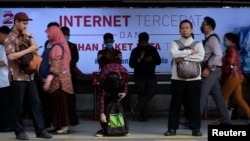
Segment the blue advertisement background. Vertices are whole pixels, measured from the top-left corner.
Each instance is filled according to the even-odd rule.
[[[223,41],[223,35],[227,32],[233,32],[242,34],[241,39],[242,48],[246,48],[246,50],[241,52],[242,56],[246,54],[250,56],[249,42],[249,31],[250,15],[249,17],[250,9],[248,8],[0,8],[0,25],[12,26],[14,14],[21,11],[26,13],[34,20],[29,22],[28,29],[34,35],[38,45],[42,47],[47,39],[45,32],[48,23],[54,21],[59,22],[63,26],[68,26],[71,30],[71,34],[70,41],[75,42],[78,46],[80,59],[77,65],[82,72],[88,74],[98,70],[98,66],[96,60],[98,50],[101,50],[103,46],[103,33],[110,32],[114,34],[115,46],[123,52],[123,64],[131,73],[134,70],[129,67],[128,62],[131,50],[135,47],[138,41],[138,34],[143,31],[150,33],[150,43],[156,46],[162,59],[162,64],[156,67],[156,71],[163,73],[170,73],[171,65],[171,60],[169,50],[169,46],[172,41],[180,38],[179,31],[179,24],[181,20],[186,19],[190,20],[193,24],[194,28],[195,39],[201,42],[204,37],[200,30],[201,23],[206,15],[215,19],[216,23],[216,32]],[[39,53],[40,55],[44,49],[39,49]],[[241,61],[245,61],[243,57]],[[222,48],[224,50],[223,45]]]

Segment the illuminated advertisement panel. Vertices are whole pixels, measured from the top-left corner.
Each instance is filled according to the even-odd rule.
[[[107,32],[114,34],[115,48],[121,50],[123,55],[123,65],[127,68],[130,73],[134,71],[129,67],[128,62],[131,50],[136,47],[138,40],[138,36],[140,32],[148,32],[150,36],[149,42],[157,48],[162,59],[161,65],[157,66],[156,71],[162,73],[170,73],[171,67],[171,60],[169,50],[170,45],[172,41],[180,38],[179,29],[179,24],[181,20],[188,19],[193,23],[195,39],[201,41],[204,37],[200,30],[200,27],[205,16],[209,16],[215,19],[216,23],[216,32],[223,41],[223,35],[227,32],[236,32],[241,34],[241,43],[247,46],[249,41],[248,28],[250,24],[249,8],[0,8],[0,25],[6,25],[12,28],[14,13],[21,12],[25,12],[34,21],[30,21],[28,27],[29,31],[33,34],[39,46],[43,46],[47,38],[45,31],[48,23],[51,22],[57,22],[62,26],[68,26],[71,31],[70,41],[76,43],[78,48],[80,59],[76,66],[85,74],[89,74],[95,71],[99,71],[97,61],[97,52],[104,48],[103,39],[103,35]],[[39,49],[39,54],[42,54],[43,48]]]

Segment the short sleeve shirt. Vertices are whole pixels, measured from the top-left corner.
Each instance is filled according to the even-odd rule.
[[[30,74],[27,74],[20,70],[20,69],[17,63],[17,60],[8,60],[9,66],[9,80],[12,81],[12,80],[19,81],[29,81],[34,79],[34,73]],[[20,45],[22,41],[27,43],[27,41],[20,37],[19,39],[19,35],[16,32],[12,30],[8,35],[5,40],[4,45],[6,53],[7,56],[12,53],[14,53],[18,51],[19,49],[19,45]]]

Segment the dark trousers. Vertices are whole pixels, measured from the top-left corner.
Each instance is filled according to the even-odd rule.
[[[190,127],[190,129],[200,129],[201,125],[200,105],[200,94],[201,84],[201,80],[189,81],[171,80],[171,101],[169,111],[168,128],[171,129],[178,129],[179,127],[179,123],[182,105],[183,105],[184,101],[188,103],[187,104],[186,107],[189,113]]]
[[[44,129],[44,122],[41,105],[37,88],[36,84],[37,83],[33,80],[29,82],[27,81],[13,81],[12,80],[11,85],[12,103],[14,116],[15,134],[17,134],[23,131],[25,131],[25,129],[22,118],[23,108],[23,104],[25,94],[26,94],[27,100],[29,103],[29,107],[31,111],[33,122],[33,124],[35,128],[36,134],[41,133]]]
[[[41,79],[37,79],[36,82],[39,94],[39,96],[41,104],[43,111],[44,123],[46,128],[52,127],[51,126],[51,105],[52,101],[51,100],[51,95],[53,94],[51,94],[46,91],[44,91],[42,87],[43,87],[44,81],[43,83]]]
[[[220,117],[222,121],[222,123],[227,124],[231,124],[231,121],[222,95],[222,91],[220,81],[222,72],[220,68],[216,68],[216,70],[215,71],[211,71],[208,77],[202,79],[200,98],[200,110],[201,114],[203,113],[205,108],[207,97],[210,93],[218,109]]]
[[[136,76],[134,80],[135,81],[135,85],[137,92],[138,95],[137,102],[135,109],[138,112],[144,117],[148,116],[147,115],[147,106],[148,104],[155,95],[156,94],[157,84],[157,80],[156,76]]]
[[[13,117],[11,109],[10,111],[11,103],[11,98],[10,87],[2,87],[4,88],[0,88],[0,131],[3,130],[3,131],[8,129],[12,129],[13,125],[12,126],[13,119],[12,119]]]

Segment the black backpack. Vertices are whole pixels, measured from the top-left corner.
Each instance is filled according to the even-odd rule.
[[[129,133],[129,125],[124,112],[123,107],[120,101],[118,100],[116,101],[112,101],[107,104],[106,113],[108,123],[106,124],[104,124],[104,135],[107,136],[124,136]]]
[[[219,36],[215,33],[212,34],[205,38],[206,39],[202,41],[204,47],[205,45],[205,44],[209,39],[210,37],[215,36],[218,40],[220,43],[220,39]]]

